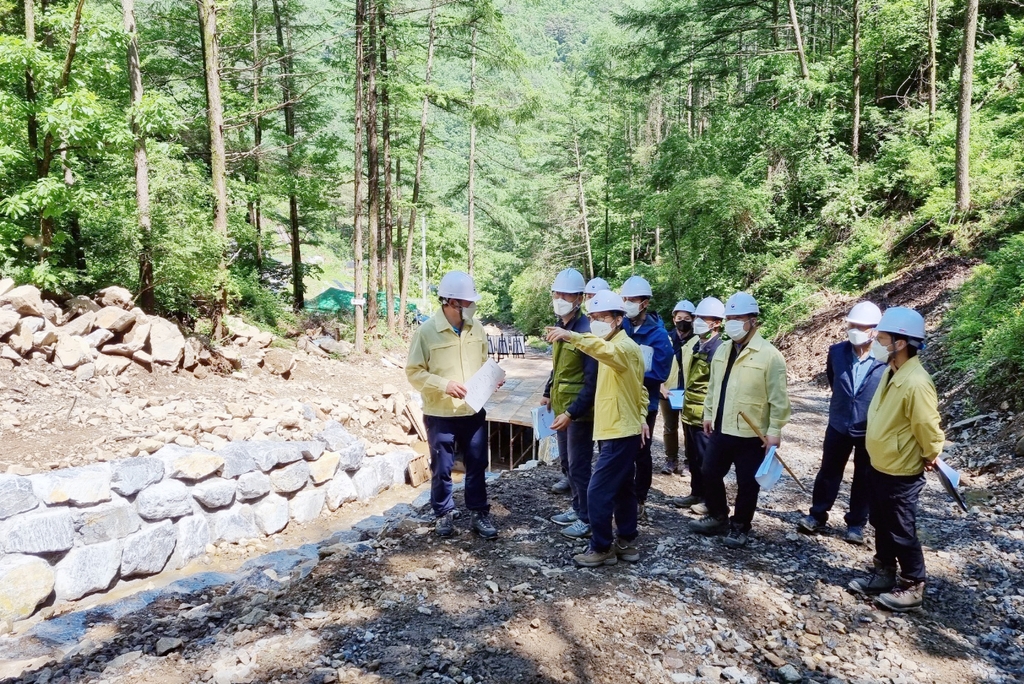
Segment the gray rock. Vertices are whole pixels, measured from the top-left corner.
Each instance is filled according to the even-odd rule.
[[[0,339],[13,331],[22,317],[15,311],[4,309],[0,309]]]
[[[120,540],[114,540],[101,543],[74,548],[55,566],[55,591],[57,600],[74,600],[91,593],[108,589],[116,578],[121,564],[122,549]]]
[[[168,519],[146,527],[123,540],[123,548],[121,560],[121,577],[126,578],[154,574],[163,570],[176,545],[177,535],[173,524]]]
[[[368,537],[374,537],[380,534],[388,524],[388,520],[384,516],[374,515],[359,521],[352,526],[352,529]]]
[[[277,375],[286,376],[295,368],[296,362],[295,355],[284,349],[275,348],[268,351],[264,357],[262,364],[265,369],[272,374]]]
[[[39,317],[43,316],[43,305],[40,292],[36,287],[29,285],[24,285],[11,289],[0,297],[0,305],[5,304],[10,304],[13,309],[22,316],[35,316]]]
[[[34,492],[47,505],[63,504],[88,505],[111,500],[111,469],[108,463],[99,464],[59,470],[29,476]]]
[[[257,471],[241,475],[237,481],[237,499],[241,501],[249,501],[257,499],[265,495],[271,491],[271,482],[269,476],[262,472]]]
[[[782,682],[789,684],[796,684],[803,681],[803,677],[797,669],[792,664],[788,664],[778,669],[778,675]]]
[[[366,454],[366,449],[365,444],[361,441],[357,441],[344,447],[337,451],[340,457],[339,469],[350,472],[354,472],[362,467]]]
[[[232,442],[232,447],[244,449],[255,462],[258,468],[264,472],[268,472],[279,465],[291,463],[304,459],[302,448],[293,442],[256,441]]]
[[[364,466],[351,476],[357,499],[363,501],[371,499],[390,484],[390,470],[388,469],[389,480],[383,481],[381,477],[381,468],[376,457],[366,458]],[[385,462],[385,468],[389,468]]]
[[[33,614],[38,606],[48,598],[53,591],[55,578],[53,570],[47,562],[42,559],[31,556],[5,556],[0,559],[0,622],[21,620]]]
[[[99,353],[94,360],[95,366],[95,374],[101,376],[115,376],[119,375],[130,366],[132,362],[129,358]]]
[[[722,675],[722,670],[721,668],[709,665],[699,665],[697,668],[698,675],[710,681],[718,681]]]
[[[324,487],[312,487],[296,493],[289,502],[289,511],[291,519],[299,523],[309,522],[318,518],[324,506],[327,494]]]
[[[141,517],[147,520],[160,520],[188,515],[192,512],[192,498],[188,488],[184,483],[176,480],[164,480],[142,490],[138,495],[135,502],[138,511]]]
[[[397,449],[381,456],[389,463],[392,478],[391,485],[400,485],[405,483],[408,466],[411,460],[416,457],[416,453],[410,449]]]
[[[325,451],[325,447],[324,443],[318,440],[312,440],[314,441],[293,442],[296,446],[300,448],[304,459],[310,461],[315,461],[319,459]]]
[[[121,539],[139,530],[143,524],[133,505],[124,499],[119,498],[110,502],[83,509],[73,510],[71,514],[74,527],[83,543],[88,545]]]
[[[211,478],[200,482],[193,486],[192,491],[193,497],[204,506],[211,509],[222,508],[229,505],[234,501],[236,490],[236,485],[234,481],[221,478]]]
[[[183,517],[174,523],[177,538],[177,542],[169,564],[173,569],[179,569],[192,560],[203,555],[211,539],[209,526],[206,516],[201,512],[192,515]]]
[[[60,335],[56,341],[55,355],[54,362],[65,369],[74,369],[93,361],[90,347],[84,338],[67,335]],[[48,340],[44,337],[33,342],[36,347],[41,347],[48,344]]]
[[[104,328],[96,328],[90,333],[80,339],[91,349],[98,349],[114,338],[114,333]]]
[[[315,439],[325,444],[326,448],[332,451],[340,452],[343,448],[359,441],[355,436],[350,433],[337,421],[333,420],[329,420],[322,431],[313,436]]]
[[[57,330],[60,333],[73,336],[83,336],[88,334],[92,331],[95,320],[95,313],[87,311],[66,323]]]
[[[154,652],[157,657],[162,657],[173,651],[177,650],[183,646],[183,641],[181,638],[173,637],[163,637],[158,640],[154,648]]]
[[[249,451],[248,442],[231,442],[216,452],[223,458],[225,463],[222,473],[223,478],[234,479],[257,470],[257,463]]]
[[[734,665],[723,669],[720,676],[730,682],[738,682],[747,674],[742,670]]]
[[[152,327],[150,333],[150,344],[153,362],[174,367],[181,363],[184,352],[185,339],[178,327],[165,320],[157,318],[152,320]]]
[[[279,493],[290,493],[295,492],[303,488],[309,480],[310,472],[309,465],[304,461],[299,461],[275,470],[270,473],[270,478],[273,489]]]
[[[243,539],[250,539],[259,537],[260,533],[254,521],[251,506],[237,503],[230,508],[206,514],[210,529],[211,542],[223,541],[234,542]]]
[[[9,519],[0,525],[0,542],[7,553],[19,553],[40,554],[66,551],[72,547],[74,539],[74,528],[70,511],[66,509],[54,509],[22,514]]]
[[[343,504],[358,499],[358,494],[351,478],[346,472],[339,472],[335,476],[326,486],[326,502],[329,510],[335,511]]]
[[[289,520],[289,502],[285,497],[272,493],[266,496],[252,507],[254,520],[260,531],[266,535],[274,534],[284,529]]]
[[[145,488],[162,480],[165,472],[164,463],[159,459],[148,457],[138,457],[111,462],[111,489],[115,492],[124,496],[131,496]]]
[[[116,333],[120,333],[129,329],[134,323],[136,318],[136,314],[132,312],[116,306],[105,306],[97,312],[94,324],[96,328],[101,328]]]
[[[6,519],[14,515],[35,509],[40,503],[38,498],[35,494],[30,480],[20,476],[0,474],[0,520]]]

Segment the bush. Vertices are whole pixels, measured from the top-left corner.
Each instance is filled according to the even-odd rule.
[[[512,300],[512,312],[515,326],[526,335],[539,335],[545,326],[550,325],[554,317],[551,307],[550,283],[554,281],[554,274],[539,266],[530,266],[515,277],[512,282],[510,293]]]

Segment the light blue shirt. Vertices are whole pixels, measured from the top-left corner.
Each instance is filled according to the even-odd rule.
[[[874,361],[873,357],[869,354],[864,359],[855,359],[852,367],[854,384],[854,391],[857,393],[867,377]]]

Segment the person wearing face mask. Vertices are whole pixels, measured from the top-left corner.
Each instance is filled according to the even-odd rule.
[[[584,300],[582,310],[584,314],[589,313],[588,309],[589,303],[596,294],[598,292],[611,289],[609,285],[605,279],[596,276],[586,283],[584,290]]]
[[[869,459],[865,444],[865,437],[868,407],[886,366],[871,355],[870,351],[875,329],[883,315],[875,304],[865,301],[854,306],[847,317],[847,340],[833,345],[829,348],[826,365],[826,376],[832,392],[829,411],[829,420],[823,443],[821,464],[815,480],[810,511],[798,524],[798,530],[813,535],[825,529],[829,513],[838,495],[846,466],[852,452],[854,458],[854,472],[851,484],[849,510],[845,517],[847,529],[843,539],[854,544],[864,544],[863,529],[868,520],[870,500],[868,476]]]
[[[561,534],[574,539],[584,538],[590,535],[587,495],[591,474],[593,454],[593,409],[598,370],[598,362],[566,341],[555,341],[552,347],[553,368],[545,389],[542,405],[549,405],[556,416],[552,426],[556,431],[559,456],[564,477],[568,481],[572,497],[572,505],[565,512],[552,516],[551,521],[564,527]],[[574,269],[566,269],[557,275],[552,286],[552,301],[558,328],[583,334],[590,332],[590,321],[580,310],[584,295],[584,277]]]
[[[684,435],[684,449],[690,476],[690,494],[670,501],[677,507],[694,509],[704,501],[703,465],[710,438],[703,431],[703,412],[710,379],[711,363],[722,342],[719,332],[725,315],[725,305],[715,297],[702,299],[696,308],[693,327],[696,339],[693,343],[685,345],[682,354],[682,371],[680,375],[678,389],[684,389],[684,401],[681,418]]]
[[[732,548],[741,548],[747,544],[760,488],[754,477],[769,447],[781,444],[781,431],[790,418],[791,408],[788,395],[786,365],[782,354],[758,333],[759,305],[749,293],[739,292],[729,297],[725,307],[725,331],[729,338],[717,351],[711,363],[709,386],[703,412],[703,430],[710,438],[709,448],[702,467],[707,515],[689,524],[691,531],[706,535],[727,534],[723,543]],[[737,491],[733,516],[730,521],[724,478],[735,463]],[[765,445],[741,416],[744,412],[766,437]]]
[[[653,433],[657,418],[662,385],[666,382],[670,374],[673,357],[672,343],[658,314],[649,307],[652,296],[651,286],[644,278],[634,275],[624,282],[620,291],[627,320],[624,324],[625,332],[642,348],[646,348],[651,361],[649,367],[645,368],[644,384],[650,397],[646,420],[649,431]],[[640,519],[645,519],[645,505],[652,482],[653,468],[650,439],[644,443],[637,455],[636,488]]]
[[[882,607],[899,612],[919,609],[923,603],[926,575],[924,556],[916,530],[917,502],[925,481],[923,471],[935,469],[935,460],[942,452],[946,436],[941,428],[936,389],[931,378],[918,357],[918,350],[924,348],[925,320],[916,310],[902,307],[893,307],[886,310],[879,323],[871,351],[872,356],[887,365],[868,408],[865,443],[870,459],[870,519],[875,531],[875,550],[872,573],[867,577],[854,580],[848,586],[855,592],[876,597],[875,602]]]
[[[680,300],[673,309],[673,328],[669,333],[674,355],[669,376],[660,391],[660,409],[663,421],[663,440],[666,456],[666,461],[660,472],[664,475],[678,474],[679,432],[679,411],[672,408],[668,399],[668,390],[682,385],[682,379],[679,375],[682,359],[682,351],[685,344],[693,338],[693,321],[694,305],[689,300]]]
[[[485,477],[488,463],[486,417],[485,410],[475,411],[462,400],[467,394],[465,384],[488,359],[487,337],[483,325],[474,320],[476,302],[480,299],[471,276],[461,271],[451,271],[442,278],[437,291],[442,308],[414,332],[405,369],[411,386],[421,393],[431,459],[431,504],[436,517],[435,531],[441,538],[455,535],[455,507],[451,474],[457,444],[465,464],[465,503],[471,514],[471,528],[484,539],[494,539],[498,534],[489,514]]]
[[[553,344],[559,342],[569,343],[598,362],[593,437],[598,443],[599,451],[586,496],[592,536],[587,550],[572,559],[581,567],[613,565],[620,561],[637,562],[640,555],[635,543],[637,536],[637,503],[634,485],[636,453],[651,436],[645,420],[649,402],[644,382],[644,362],[639,346],[623,331],[624,307],[622,299],[611,290],[597,292],[590,302],[590,333],[573,332],[563,327],[547,327],[547,341]]]

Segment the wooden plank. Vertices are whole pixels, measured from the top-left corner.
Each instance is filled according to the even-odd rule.
[[[410,461],[408,471],[410,483],[413,487],[417,487],[430,480],[431,476],[427,456],[419,455]]]
[[[419,406],[412,402],[408,402],[405,407],[405,413],[410,419],[420,439],[424,441],[428,441],[427,432],[423,420],[423,413]]]

